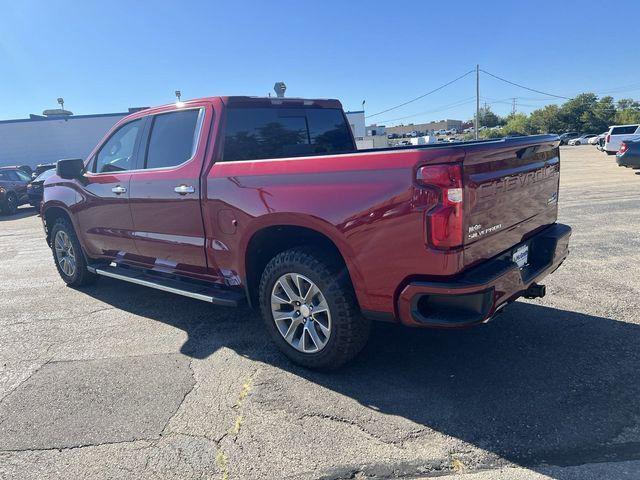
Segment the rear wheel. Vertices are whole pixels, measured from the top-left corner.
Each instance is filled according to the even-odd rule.
[[[12,215],[16,213],[18,205],[17,197],[14,192],[9,192],[6,196],[4,204],[2,207],[2,212],[6,215]]]
[[[264,321],[273,339],[282,352],[294,362],[305,367],[317,369],[336,369],[356,356],[366,343],[369,332],[369,322],[361,315],[345,265],[321,250],[302,247],[282,252],[270,261],[262,275],[259,289],[260,305]]]
[[[78,287],[90,284],[98,277],[87,270],[87,265],[74,229],[68,220],[64,218],[59,218],[53,225],[51,233],[51,246],[56,266],[61,277],[66,284],[73,287]]]

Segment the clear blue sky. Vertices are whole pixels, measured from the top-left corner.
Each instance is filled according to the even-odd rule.
[[[78,114],[124,111],[130,106],[150,106],[173,101],[173,90],[180,89],[185,99],[211,95],[267,95],[276,80],[286,81],[288,96],[339,98],[346,109],[357,110],[365,98],[367,114],[374,113],[434,89],[480,64],[483,69],[530,87],[568,97],[584,91],[603,93],[615,90],[614,97],[640,97],[640,45],[635,24],[640,15],[639,1],[617,1],[613,7],[602,1],[460,2],[292,1],[183,1],[179,2],[91,1],[13,1],[3,1],[0,19],[0,119],[22,118],[47,108],[57,108],[56,97],[65,97],[65,107]],[[451,118],[466,119],[473,116],[475,79],[472,74],[444,90],[399,109],[369,119],[392,124]],[[486,76],[481,78],[481,96],[492,105],[495,112],[505,114],[510,110],[510,97],[518,97],[519,110],[527,112],[555,100],[513,87]],[[394,120],[421,112],[428,112],[416,117]]]

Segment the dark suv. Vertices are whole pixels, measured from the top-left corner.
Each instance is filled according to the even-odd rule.
[[[568,132],[564,133],[559,136],[561,145],[565,145],[568,144],[569,140],[580,137],[580,133],[578,132]]]
[[[31,179],[30,176],[18,167],[0,167],[0,210],[3,214],[8,215],[14,214],[19,206],[30,202],[27,193],[27,185]]]

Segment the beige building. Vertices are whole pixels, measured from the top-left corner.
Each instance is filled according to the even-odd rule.
[[[401,125],[393,127],[386,127],[386,134],[396,134],[401,135],[410,133],[414,131],[426,133],[443,129],[448,130],[455,128],[460,130],[464,121],[447,119],[441,121],[416,124]]]

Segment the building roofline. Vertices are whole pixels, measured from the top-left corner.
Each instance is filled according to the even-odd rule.
[[[119,112],[115,113],[94,114],[80,115],[65,116],[45,117],[41,117],[39,116],[34,118],[18,119],[0,120],[0,124],[18,123],[35,122],[47,121],[60,120],[65,120],[65,121],[77,119],[96,118],[104,117],[121,116],[125,116],[130,114],[132,112]]]

